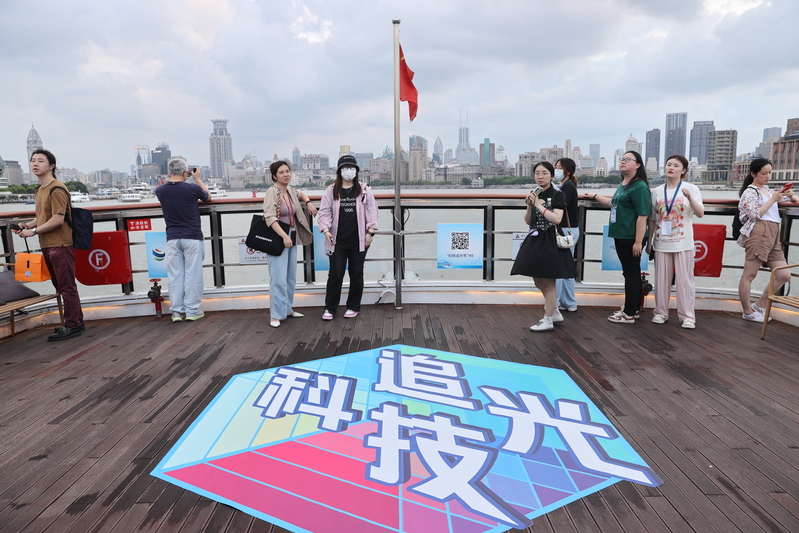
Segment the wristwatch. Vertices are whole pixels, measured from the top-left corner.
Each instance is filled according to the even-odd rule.
[[[38,235],[38,232],[37,227],[34,227],[32,230],[34,235]]]
[[[375,236],[375,233],[373,232],[367,231],[367,234],[373,237]]]

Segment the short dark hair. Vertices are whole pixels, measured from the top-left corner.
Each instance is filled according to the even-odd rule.
[[[283,165],[287,166],[291,171],[291,165],[285,161],[280,160],[272,163],[269,168],[273,183],[276,181],[276,175],[278,171]]]
[[[550,162],[546,161],[539,161],[539,162],[535,164],[532,170],[533,174],[535,174],[536,169],[540,166],[544,166],[550,173],[550,174],[554,180],[554,168],[552,164]]]
[[[686,171],[679,177],[682,179],[687,176],[687,172],[689,164],[688,160],[684,156],[677,154],[669,156],[666,160],[666,164],[670,160],[674,159],[680,162],[683,167]]]
[[[47,159],[49,164],[53,166],[52,173],[55,178],[56,172],[55,170],[57,165],[56,162],[56,158],[53,153],[48,150],[41,148],[34,150],[31,154],[31,160],[34,155],[40,154],[45,156]]]

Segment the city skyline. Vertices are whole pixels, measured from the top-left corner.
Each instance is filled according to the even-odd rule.
[[[268,12],[254,3],[234,0],[198,5],[172,1],[132,6],[100,4],[80,16],[62,3],[45,0],[37,10],[14,0],[0,5],[6,30],[0,35],[0,60],[7,83],[0,88],[0,109],[5,121],[0,133],[0,158],[22,161],[26,154],[25,139],[32,122],[61,165],[89,172],[106,168],[130,173],[132,146],[168,142],[172,152],[200,165],[210,165],[208,146],[211,118],[226,117],[237,160],[254,151],[262,161],[290,155],[295,145],[304,153],[337,154],[339,145],[349,144],[354,152],[378,152],[393,145],[391,47],[391,18],[401,17],[401,42],[419,90],[419,115],[411,124],[403,102],[402,140],[414,135],[442,140],[444,150],[456,150],[461,111],[467,111],[473,150],[485,137],[502,147],[512,165],[520,155],[572,139],[574,146],[600,145],[608,162],[631,133],[641,141],[654,128],[663,130],[665,113],[687,112],[688,122],[712,120],[718,130],[737,129],[739,152],[755,151],[766,128],[784,127],[786,117],[797,116],[792,90],[799,78],[792,66],[791,23],[799,18],[799,4],[785,0],[711,0],[663,5],[612,0],[600,6],[587,0],[561,4],[510,1],[498,7],[470,1],[440,5],[411,1],[402,5],[307,2],[276,6]],[[769,27],[769,39],[743,38],[755,27]],[[528,24],[532,20],[561,20],[570,24]],[[746,67],[757,65],[748,77]]]

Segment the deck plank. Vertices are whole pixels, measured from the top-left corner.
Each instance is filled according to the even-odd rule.
[[[0,531],[76,533],[118,531],[280,533],[284,530],[150,476],[149,472],[223,386],[235,374],[344,354],[397,343],[561,369],[574,379],[666,482],[655,489],[623,482],[541,517],[526,532],[607,531],[659,533],[693,531],[799,531],[799,356],[795,349],[798,329],[778,322],[769,325],[767,340],[761,342],[757,325],[742,322],[738,313],[699,312],[696,331],[682,330],[674,316],[664,326],[651,324],[651,310],[635,326],[608,323],[609,309],[581,307],[552,332],[534,333],[527,328],[544,314],[541,306],[406,304],[399,311],[392,303],[363,307],[357,318],[343,319],[343,306],[334,321],[321,321],[322,308],[301,309],[305,318],[285,320],[279,328],[270,328],[268,310],[210,311],[202,321],[175,324],[148,316],[90,322],[82,337],[61,343],[46,343],[48,328],[27,331],[0,341],[0,445]]]

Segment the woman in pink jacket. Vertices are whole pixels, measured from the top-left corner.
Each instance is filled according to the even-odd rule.
[[[358,180],[359,169],[355,156],[345,155],[338,160],[335,182],[326,189],[323,195],[318,215],[318,227],[325,236],[325,246],[330,262],[330,267],[326,289],[325,309],[322,320],[332,320],[340,303],[341,291],[345,268],[349,273],[350,286],[346,304],[345,319],[358,316],[364,285],[364,277],[363,272],[366,253],[378,228],[378,209],[370,187],[361,185]]]

